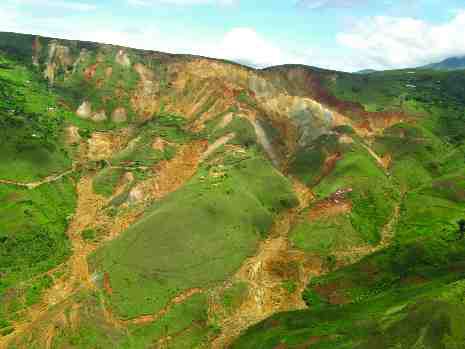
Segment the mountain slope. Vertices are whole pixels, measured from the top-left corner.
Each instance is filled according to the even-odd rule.
[[[433,69],[436,70],[458,70],[465,69],[465,57],[452,57],[444,60],[440,62],[436,63],[429,64],[421,68]]]
[[[390,332],[398,339],[403,316],[415,316],[420,295],[427,297],[419,312],[429,313],[446,303],[440,319],[451,324],[436,338],[418,341],[433,349],[449,340],[461,341],[455,329],[459,300],[448,296],[435,303],[428,298],[434,294],[460,292],[461,241],[451,241],[464,208],[463,118],[465,106],[463,76],[457,72],[399,71],[351,74],[293,65],[256,70],[228,62],[199,57],[136,50],[128,48],[0,32],[0,86],[4,99],[0,111],[4,131],[0,152],[9,163],[0,167],[0,209],[4,223],[0,231],[0,300],[0,346],[21,347],[222,348],[229,347],[241,333],[245,333],[234,346],[273,348],[315,344],[354,347],[376,340],[381,343],[409,345],[437,324],[420,322],[406,342],[389,342]],[[370,326],[378,335],[363,331],[347,337],[351,318],[374,315],[357,300],[366,299],[379,314],[386,312],[392,328],[374,321]],[[389,307],[399,306],[391,294],[401,293],[405,307],[391,320]],[[405,289],[405,279],[426,278],[428,287]],[[361,271],[376,265],[375,279],[358,277]],[[329,313],[325,327],[315,328],[308,319],[318,320]],[[342,316],[333,303],[348,304],[347,317]],[[279,312],[299,309],[295,312],[267,318]],[[271,325],[276,319],[283,327]]]

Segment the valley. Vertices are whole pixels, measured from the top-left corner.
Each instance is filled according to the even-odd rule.
[[[296,65],[254,69],[230,62],[194,56],[169,54],[95,43],[62,40],[22,34],[0,33],[0,268],[0,348],[261,348],[265,349],[318,348],[461,348],[465,341],[460,320],[464,314],[465,242],[458,237],[458,222],[465,217],[464,72],[422,69],[353,74]]]

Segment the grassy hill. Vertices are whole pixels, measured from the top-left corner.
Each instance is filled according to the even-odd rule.
[[[464,78],[460,72],[419,69],[351,74],[293,65],[258,70],[207,58],[135,50],[129,48],[0,32],[0,158],[0,346],[36,348],[164,348],[460,348],[465,344],[460,324],[464,314],[463,295],[464,240],[460,239],[458,222],[465,217]]]

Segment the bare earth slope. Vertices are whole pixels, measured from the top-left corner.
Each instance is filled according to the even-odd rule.
[[[416,82],[424,95],[409,95],[403,88],[404,75],[358,76],[294,65],[257,70],[228,62],[199,57],[136,50],[122,47],[0,32],[0,104],[0,116],[4,131],[0,151],[12,165],[0,168],[0,306],[0,348],[220,348],[304,348],[323,341],[345,348],[354,348],[365,340],[345,335],[346,323],[325,322],[315,330],[310,323],[292,323],[292,315],[274,315],[297,310],[296,321],[322,315],[326,307],[356,304],[370,294],[365,288],[391,293],[393,285],[432,279],[434,272],[424,265],[437,263],[436,231],[442,231],[441,239],[449,239],[465,205],[462,139],[445,126],[443,110],[424,101],[430,91],[426,75]],[[398,274],[391,255],[413,253],[415,242],[424,250],[423,273]],[[374,285],[353,276],[350,267],[368,273],[390,275]],[[461,95],[449,74],[431,77],[449,84],[452,96]],[[450,103],[458,116],[463,109],[458,98]],[[413,336],[426,332],[421,325],[412,330]],[[428,348],[444,340],[422,341]],[[444,263],[461,259],[447,254]],[[407,256],[402,270],[414,262]],[[402,98],[394,98],[394,89],[400,89]],[[61,251],[58,257],[49,251]],[[62,217],[60,212],[74,212]]]

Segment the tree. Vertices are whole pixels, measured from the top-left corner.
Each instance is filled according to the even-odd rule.
[[[465,219],[460,219],[457,223],[459,227],[458,233],[459,235],[459,239],[464,239],[465,237]]]

